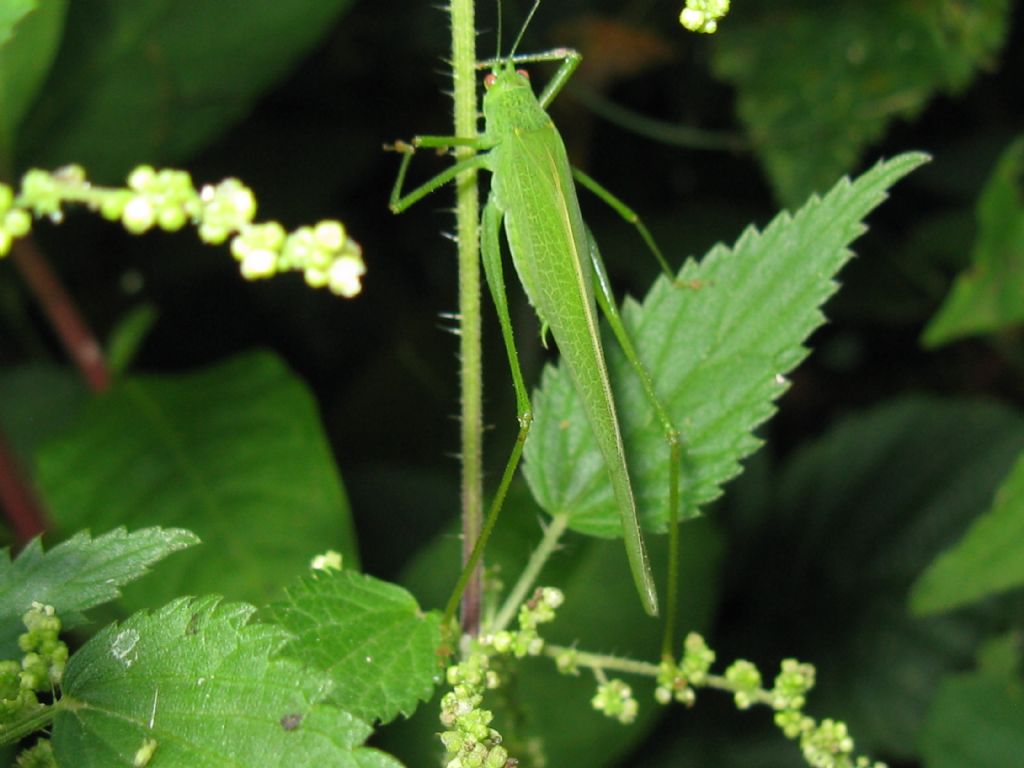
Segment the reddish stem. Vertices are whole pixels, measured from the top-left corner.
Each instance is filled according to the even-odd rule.
[[[16,540],[20,543],[24,543],[45,531],[47,526],[43,509],[32,488],[18,465],[17,460],[4,434],[0,431],[0,501],[11,524]]]
[[[110,388],[110,377],[100,346],[78,309],[43,255],[30,238],[24,238],[14,242],[12,250],[12,260],[46,315],[68,354],[80,370],[90,389],[95,393],[101,393]]]
[[[54,329],[63,346],[80,371],[92,392],[101,393],[110,388],[110,376],[100,346],[75,304],[42,253],[28,237],[14,242],[11,256],[14,263]],[[0,500],[17,539],[24,542],[46,530],[46,518],[42,506],[2,432],[0,432]]]

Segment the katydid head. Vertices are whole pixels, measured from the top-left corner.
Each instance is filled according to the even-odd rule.
[[[515,69],[510,61],[498,61],[493,69],[484,79],[485,92],[489,94],[493,90],[501,91],[524,88],[532,90],[530,83],[529,73],[523,69]]]
[[[513,62],[506,60],[495,62],[493,69],[484,79],[485,91],[483,102],[483,110],[489,131],[498,134],[510,131],[538,128],[548,123],[550,119],[540,106],[532,88],[529,77],[525,70],[515,68]]]

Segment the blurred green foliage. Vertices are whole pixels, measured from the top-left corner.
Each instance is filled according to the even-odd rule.
[[[876,213],[825,312],[830,318],[760,437],[767,442],[704,520],[684,529],[686,619],[727,656],[750,656],[770,667],[789,654],[820,666],[810,710],[848,720],[860,747],[904,766],[1011,765],[1024,750],[1020,720],[1021,664],[1003,663],[998,674],[977,661],[988,638],[1009,637],[1004,656],[1021,657],[1020,588],[926,620],[910,616],[907,600],[915,580],[985,512],[1009,514],[993,500],[1019,454],[1024,386],[1018,238],[997,237],[1019,229],[1019,137],[1024,118],[1024,2],[738,1],[713,39],[686,34],[676,22],[677,6],[640,0],[547,0],[527,34],[522,50],[574,43],[586,56],[577,80],[607,100],[662,123],[745,140],[747,149],[711,151],[653,142],[593,116],[568,89],[553,111],[578,163],[642,214],[675,265],[772,218],[778,209],[906,149],[925,149],[935,158]],[[455,270],[444,194],[395,220],[385,207],[398,159],[379,150],[384,141],[449,130],[446,17],[429,4],[408,2],[93,0],[76,3],[0,1],[0,177],[8,182],[32,164],[85,163],[91,174],[115,180],[137,162],[183,165],[200,184],[234,174],[256,189],[263,216],[291,226],[340,217],[364,246],[368,270],[364,297],[349,303],[306,288],[299,277],[243,284],[229,254],[201,246],[189,235],[131,237],[84,214],[37,226],[37,240],[100,339],[120,338],[140,304],[158,312],[117,392],[92,401],[75,382],[52,332],[10,262],[0,263],[0,425],[65,525],[103,530],[130,519],[106,515],[134,493],[141,514],[188,494],[155,463],[130,460],[86,501],[70,499],[84,479],[62,486],[69,442],[130,399],[131,388],[161,392],[174,431],[211,437],[196,493],[250,493],[226,468],[265,466],[261,498],[305,510],[311,539],[355,547],[325,436],[344,478],[365,570],[393,579],[411,562],[410,584],[443,574],[437,554],[457,509],[454,339],[442,330],[454,323]],[[570,734],[585,727],[588,765],[800,765],[797,750],[774,734],[767,715],[703,697],[694,711],[649,718],[635,731],[596,717],[564,679],[526,669],[501,714],[515,736],[548,735],[553,766],[574,761]],[[656,638],[642,620],[629,618],[619,545],[573,539],[550,576],[567,578],[580,597],[559,630],[609,651],[654,653]],[[211,534],[240,545],[229,585],[236,595],[265,595],[299,567],[306,544],[285,541],[268,552],[245,550],[267,534],[243,506],[192,514],[209,558]],[[627,225],[586,197],[582,202],[620,296],[645,294],[657,271]],[[925,351],[919,339],[958,277],[981,270],[998,292],[998,321],[972,304],[960,320],[975,335]],[[515,433],[514,404],[495,322],[487,316],[488,461],[496,474]],[[536,509],[526,500],[507,511],[494,561],[520,562],[536,536]],[[184,568],[169,582],[136,585],[133,604],[156,605],[170,594],[211,589],[213,566]],[[526,376],[535,382],[546,359],[532,312],[512,290],[513,313]],[[320,497],[275,499],[275,485],[305,477],[317,473]],[[481,56],[494,50],[495,8],[480,3]],[[423,755],[423,744],[392,726],[395,754]],[[225,398],[208,412],[188,399],[219,383]],[[506,1],[506,28],[517,28],[530,3]],[[263,438],[236,426],[258,412],[268,419]],[[17,43],[24,19],[34,19],[32,55]],[[422,586],[421,605],[438,606],[441,593]],[[267,462],[288,437],[302,447]],[[422,739],[438,729],[423,706]],[[130,439],[153,442],[152,427],[140,427]],[[270,372],[266,390],[240,394]],[[190,394],[176,386],[213,376]],[[277,353],[234,359],[255,346]],[[1020,505],[1007,528],[1020,531]]]

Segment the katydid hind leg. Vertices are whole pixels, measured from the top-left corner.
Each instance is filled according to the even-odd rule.
[[[532,422],[532,410],[528,392],[523,379],[514,339],[508,304],[501,257],[500,232],[503,215],[492,194],[486,203],[482,216],[481,247],[481,255],[485,276],[495,307],[501,329],[511,371],[517,403],[517,415],[521,426]]]
[[[529,395],[524,383],[514,341],[501,261],[500,234],[502,215],[492,196],[487,202],[482,216],[481,255],[487,283],[495,305],[509,360],[517,402],[519,429],[516,439],[490,506],[480,534],[466,563],[445,611],[445,627],[453,617],[465,588],[481,559],[487,543],[500,515],[508,490],[519,464],[532,421],[532,414]]]
[[[681,438],[668,411],[657,394],[653,379],[641,360],[621,318],[604,263],[593,235],[588,231],[589,250],[593,269],[596,299],[629,363],[640,381],[646,397],[662,429],[668,449],[669,472],[668,507],[669,558],[666,594],[667,605],[665,629],[663,640],[663,655],[671,656],[673,651],[676,613],[678,600],[680,487]]]

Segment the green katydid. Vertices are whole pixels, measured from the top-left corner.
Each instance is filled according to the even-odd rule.
[[[598,326],[597,307],[602,309],[628,360],[637,373],[670,447],[670,514],[669,619],[665,639],[671,636],[676,570],[679,463],[679,438],[623,326],[597,246],[584,222],[576,196],[574,179],[604,200],[636,228],[671,279],[672,273],[650,234],[632,210],[589,177],[570,166],[561,137],[545,109],[564,86],[583,58],[574,50],[562,48],[538,54],[515,55],[515,49],[540,1],[536,1],[509,55],[479,64],[493,69],[486,77],[483,110],[486,130],[478,137],[418,136],[409,144],[399,142],[393,147],[404,155],[390,199],[391,210],[398,214],[468,169],[487,169],[492,175],[490,194],[482,216],[481,253],[486,278],[498,315],[516,392],[520,432],[498,494],[464,577],[474,566],[497,515],[508,479],[515,470],[532,420],[531,405],[518,363],[505,291],[499,239],[502,222],[519,279],[545,330],[550,330],[577,389],[606,464],[620,516],[630,568],[645,611],[656,616],[659,604],[638,519]],[[410,192],[402,194],[407,169],[416,147],[448,148],[469,147],[480,152],[458,162]],[[534,94],[525,71],[514,69],[517,63],[560,60],[561,65],[538,97]]]

